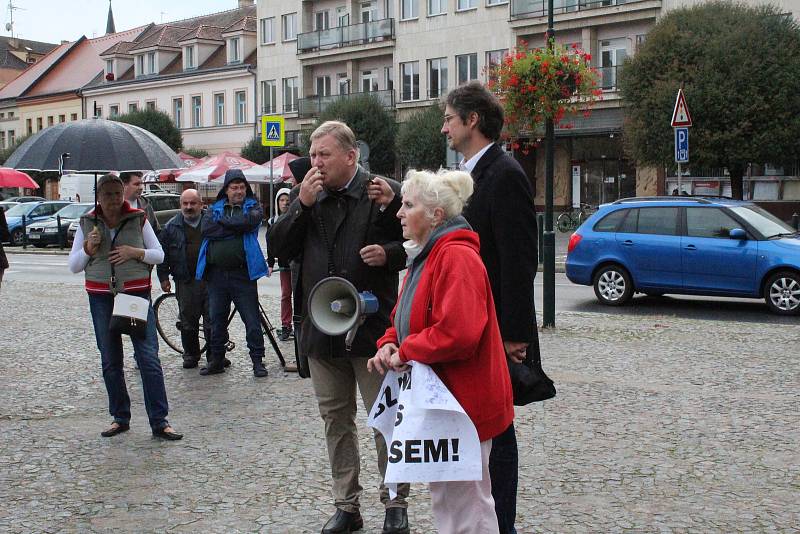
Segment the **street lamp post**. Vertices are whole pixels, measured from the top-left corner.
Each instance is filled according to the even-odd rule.
[[[545,210],[543,240],[543,321],[543,327],[555,327],[555,238],[553,228],[554,154],[554,124],[552,118],[547,118],[545,126],[546,130],[545,185]],[[545,35],[548,49],[552,50],[554,37],[553,0],[548,0],[548,28]]]

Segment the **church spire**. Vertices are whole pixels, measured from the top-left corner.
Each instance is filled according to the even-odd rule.
[[[107,21],[106,34],[112,34],[116,33],[111,4],[111,0],[109,0],[109,7]]]

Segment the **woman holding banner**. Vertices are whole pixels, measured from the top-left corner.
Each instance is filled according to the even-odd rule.
[[[430,365],[460,404],[475,426],[481,443],[482,481],[430,482],[430,489],[436,526],[441,533],[498,533],[498,528],[488,469],[492,438],[504,431],[513,419],[512,391],[488,277],[479,253],[479,238],[460,213],[473,190],[472,177],[467,173],[459,171],[441,171],[437,173],[410,170],[402,186],[402,206],[397,215],[401,221],[408,259],[408,270],[392,318],[392,325],[377,343],[379,349],[367,366],[383,374],[387,368],[404,371],[411,360]]]

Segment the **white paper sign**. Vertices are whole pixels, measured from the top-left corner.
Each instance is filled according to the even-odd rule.
[[[368,424],[379,431],[386,440],[388,451],[388,460],[385,482],[394,495],[397,483],[482,480],[481,448],[476,428],[463,409],[430,366],[413,361],[411,370],[403,373],[388,371],[381,387],[381,391],[370,412]]]

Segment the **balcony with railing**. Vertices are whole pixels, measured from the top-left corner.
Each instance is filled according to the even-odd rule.
[[[322,50],[328,50],[346,47],[389,41],[394,39],[394,18],[389,18],[380,20],[331,28],[298,34],[297,39],[297,46],[298,54]]]
[[[632,5],[638,7],[644,4],[651,4],[653,0],[553,0],[553,14],[556,15],[566,13],[595,10],[608,7]],[[548,12],[547,1],[541,0],[511,0],[511,20],[528,18],[543,17],[547,16]]]
[[[382,90],[378,91],[362,92],[336,95],[322,96],[312,96],[300,99],[298,107],[299,109],[298,115],[301,117],[316,117],[332,103],[344,99],[353,98],[366,95],[370,95],[380,100],[384,107],[388,109],[394,108],[394,91],[390,90]]]

